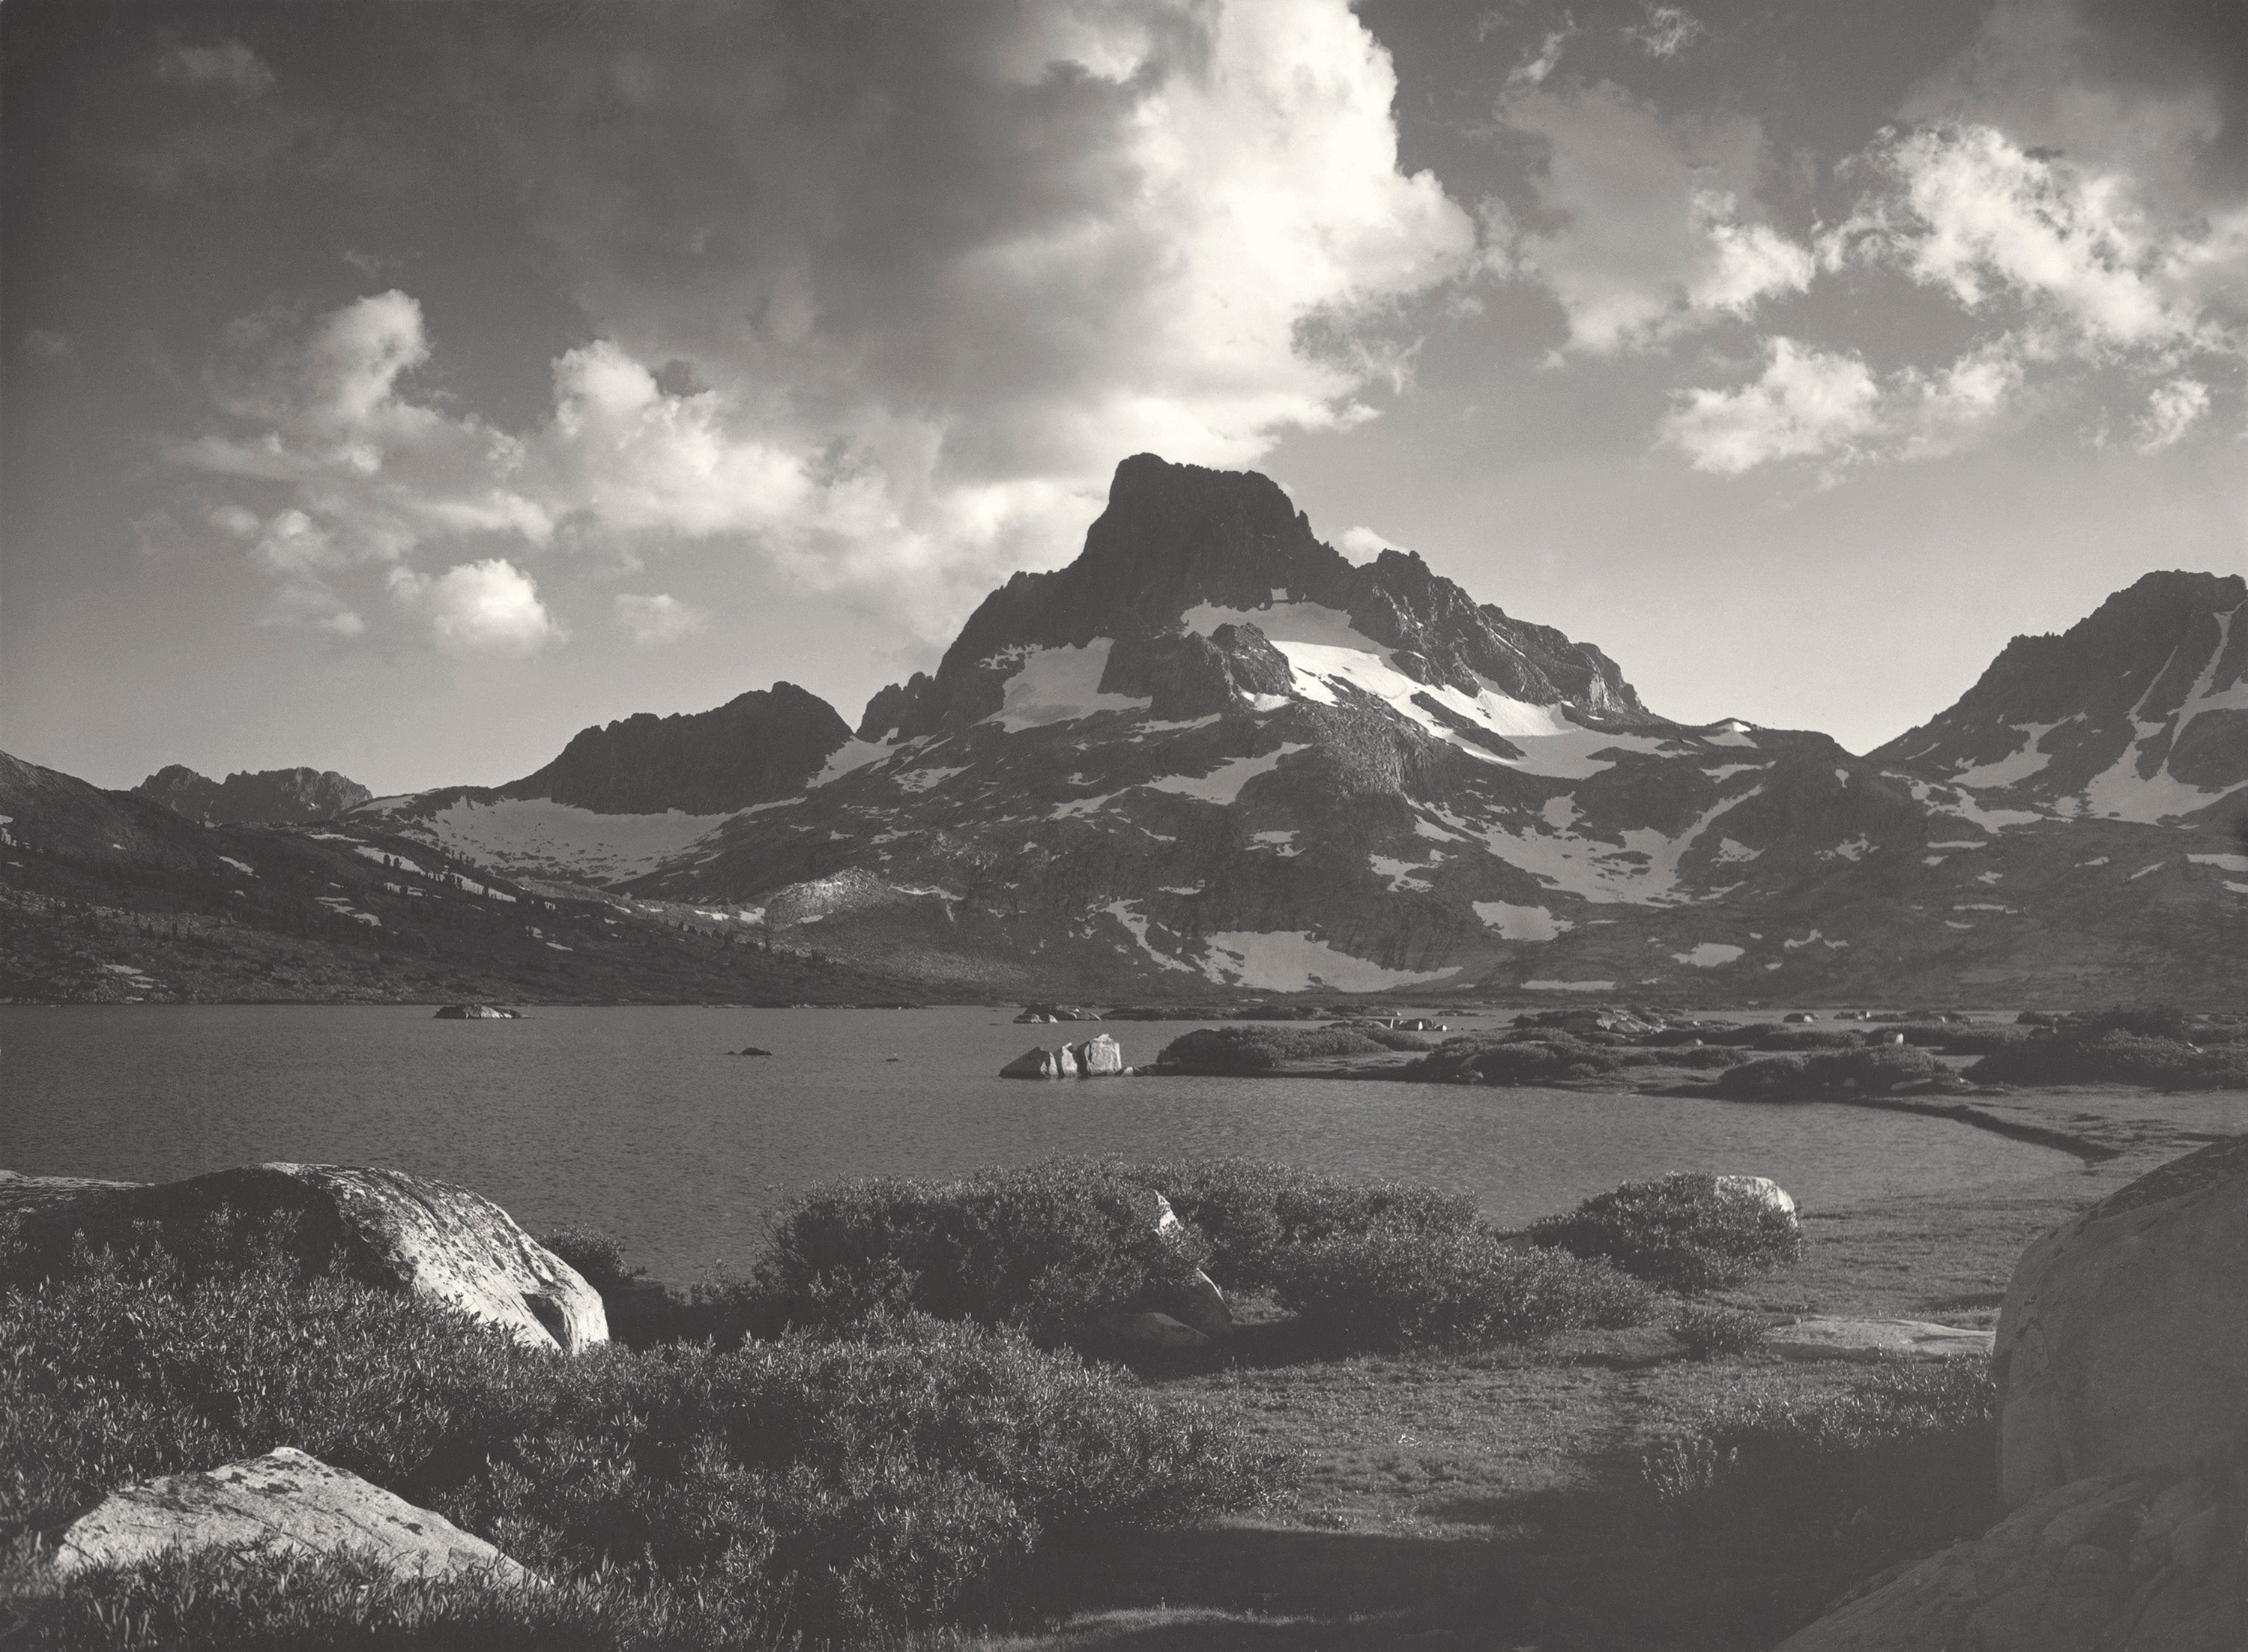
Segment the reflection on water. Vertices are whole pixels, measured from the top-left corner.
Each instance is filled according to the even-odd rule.
[[[2067,1156],[1946,1121],[1824,1104],[1783,1107],[1543,1091],[1312,1080],[1162,1079],[1041,1083],[997,1080],[998,1066],[1031,1045],[1090,1034],[1067,1026],[1016,1026],[994,1010],[761,1011],[662,1008],[537,1009],[522,1021],[436,1022],[427,1007],[143,1006],[0,1008],[0,1168],[154,1181],[262,1159],[384,1164],[449,1178],[497,1199],[536,1231],[569,1224],[608,1228],[660,1276],[682,1280],[715,1265],[741,1267],[760,1245],[765,1217],[791,1193],[835,1176],[948,1172],[1064,1153],[1251,1155],[1427,1182],[1473,1195],[1494,1220],[1517,1225],[1622,1182],[1682,1168],[1771,1175],[1813,1210],[1892,1192],[2026,1178],[2067,1167]],[[1180,1025],[1110,1024],[1130,1060],[1148,1060]],[[770,1059],[727,1054],[748,1044],[772,1050]]]

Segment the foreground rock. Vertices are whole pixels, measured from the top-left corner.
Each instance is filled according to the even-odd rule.
[[[1037,1080],[1116,1076],[1125,1071],[1121,1046],[1112,1036],[1103,1034],[1086,1042],[1050,1049],[1032,1049],[1002,1068],[999,1077]]]
[[[1223,1293],[1206,1272],[1197,1267],[1191,1278],[1157,1306],[1162,1313],[1212,1340],[1229,1335],[1234,1326]],[[1183,1228],[1168,1198],[1157,1193],[1156,1231],[1169,1241],[1183,1236]]]
[[[1795,1360],[1877,1361],[1885,1359],[1936,1360],[1961,1357],[1987,1357],[1991,1352],[1993,1332],[1906,1320],[1816,1317],[1772,1329],[1764,1342],[1768,1351]]]
[[[483,1573],[508,1582],[528,1580],[531,1574],[494,1546],[359,1477],[339,1470],[294,1448],[286,1447],[210,1470],[147,1480],[118,1490],[63,1532],[54,1555],[56,1572],[66,1575],[95,1566],[131,1566],[174,1550],[191,1554],[215,1548],[260,1543],[279,1552],[327,1556],[350,1551],[375,1559],[397,1576],[431,1579]]]
[[[1771,1178],[1759,1176],[1728,1174],[1715,1176],[1715,1190],[1723,1196],[1757,1203],[1793,1219],[1799,1215],[1797,1203],[1787,1192]]]
[[[131,1243],[137,1224],[185,1234],[228,1213],[253,1221],[281,1219],[291,1255],[311,1270],[339,1263],[351,1277],[380,1288],[410,1292],[459,1308],[530,1343],[572,1352],[609,1339],[602,1299],[575,1270],[530,1237],[504,1209],[475,1193],[445,1182],[381,1169],[275,1163],[223,1170],[165,1184],[44,1183],[36,1178],[11,1178],[0,1215],[30,1264],[51,1271],[67,1266],[73,1237],[82,1233],[96,1244]]]
[[[2248,1643],[2248,1558],[2243,1546],[2244,1509],[2238,1479],[2230,1473],[2184,1476],[2160,1471],[2083,1479],[2042,1493],[1978,1539],[1957,1545],[1870,1586],[1783,1643],[1780,1652],[2231,1652]]]
[[[2018,1264],[2000,1312],[1993,1368],[2001,1389],[2000,1487],[2009,1507],[2091,1476],[2187,1467],[2217,1452],[2238,1457],[2248,1439],[2248,1137],[2217,1142],[2149,1173],[2037,1240]]]

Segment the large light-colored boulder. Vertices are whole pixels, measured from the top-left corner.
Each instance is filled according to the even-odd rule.
[[[1798,1207],[1792,1197],[1772,1178],[1758,1176],[1731,1174],[1715,1176],[1716,1190],[1720,1196],[1752,1201],[1793,1218],[1798,1216]]]
[[[1212,1338],[1170,1315],[1155,1311],[1135,1312],[1115,1309],[1100,1317],[1095,1323],[1095,1333],[1127,1348],[1144,1352],[1175,1353],[1209,1346]]]
[[[1217,1339],[1229,1335],[1234,1326],[1223,1293],[1206,1272],[1197,1267],[1191,1278],[1162,1305],[1163,1312],[1207,1338]],[[1182,1233],[1182,1226],[1168,1198],[1159,1193],[1155,1196],[1157,1203],[1156,1231],[1168,1239]]]
[[[1764,1340],[1767,1350],[1794,1360],[1878,1361],[1887,1359],[1938,1360],[1959,1357],[1987,1357],[1991,1351],[1993,1333],[1991,1330],[1950,1326],[1934,1323],[1897,1319],[1856,1319],[1821,1316],[1773,1328]]]
[[[1085,1042],[1048,1049],[1031,1049],[1001,1068],[1000,1078],[1038,1080],[1116,1076],[1125,1071],[1121,1046],[1114,1038],[1105,1033]]]
[[[53,1258],[67,1258],[72,1237],[82,1232],[97,1244],[127,1240],[136,1223],[180,1230],[201,1225],[223,1210],[250,1219],[284,1218],[291,1252],[310,1267],[339,1263],[349,1275],[370,1285],[420,1295],[463,1310],[531,1344],[574,1351],[609,1339],[604,1306],[599,1293],[571,1266],[531,1237],[504,1209],[475,1193],[446,1182],[389,1169],[278,1162],[215,1172],[175,1182],[149,1185],[92,1184],[0,1215],[14,1237]]]
[[[1080,1077],[1110,1076],[1121,1073],[1124,1065],[1121,1046],[1113,1036],[1102,1033],[1093,1038],[1068,1047],[1075,1059]]]
[[[2043,1492],[1978,1539],[1959,1543],[1864,1588],[1784,1642],[1779,1652],[2235,1652],[2248,1642],[2248,1554],[2244,1554],[2241,1493],[2223,1476],[2182,1476],[2156,1472],[2084,1479]]]
[[[259,1543],[278,1552],[332,1555],[348,1550],[372,1558],[401,1577],[441,1578],[479,1572],[512,1582],[532,1575],[491,1545],[380,1487],[292,1448],[286,1447],[209,1470],[148,1480],[120,1489],[63,1531],[52,1559],[58,1573],[66,1575],[97,1566],[128,1566],[172,1551],[193,1553],[213,1548]]]
[[[2248,1440],[2248,1136],[2217,1142],[2155,1170],[2039,1238],[2018,1263],[2001,1309],[1993,1362],[2001,1393],[2000,1490],[2010,1508],[2090,1476],[2188,1466],[2214,1453],[2237,1456]]]

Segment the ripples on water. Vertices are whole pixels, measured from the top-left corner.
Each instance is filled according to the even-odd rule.
[[[1775,1106],[1518,1089],[1291,1080],[997,1080],[997,1067],[1031,1045],[1109,1031],[1133,1060],[1150,1059],[1182,1025],[1120,1022],[1101,1029],[1017,1025],[994,1010],[780,1011],[688,1008],[544,1008],[518,1021],[438,1022],[425,1006],[0,1006],[0,1168],[154,1181],[264,1159],[383,1164],[452,1179],[495,1198],[535,1231],[572,1224],[608,1229],[661,1278],[743,1267],[761,1244],[765,1218],[794,1191],[840,1175],[949,1172],[1066,1153],[1250,1155],[1294,1161],[1328,1170],[1411,1178],[1474,1195],[1491,1218],[1515,1226],[1625,1181],[1682,1169],[1771,1175],[1813,1210],[1886,1194],[2031,1177],[2069,1166],[2066,1155],[1943,1121],[1832,1105]],[[729,1055],[747,1044],[774,1051],[770,1059]]]

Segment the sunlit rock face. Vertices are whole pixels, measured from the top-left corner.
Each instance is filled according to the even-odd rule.
[[[517,874],[598,884],[634,900],[724,912],[769,946],[906,974],[936,987],[1090,999],[1244,990],[1362,992],[1392,989],[1749,998],[2196,999],[2247,946],[2248,858],[2230,834],[2248,773],[2227,732],[2246,711],[2238,579],[2150,575],[2062,638],[2018,641],[1957,707],[1868,757],[1815,732],[1674,723],[1649,709],[1600,649],[1505,614],[1398,550],[1356,565],[1331,547],[1268,478],[1128,458],[1075,562],[1051,572],[1016,574],[977,607],[936,668],[875,694],[853,736],[826,706],[782,684],[760,706],[767,747],[790,755],[698,791],[702,720],[636,718],[581,736],[557,763],[500,793],[439,792],[368,805],[442,848]]]

